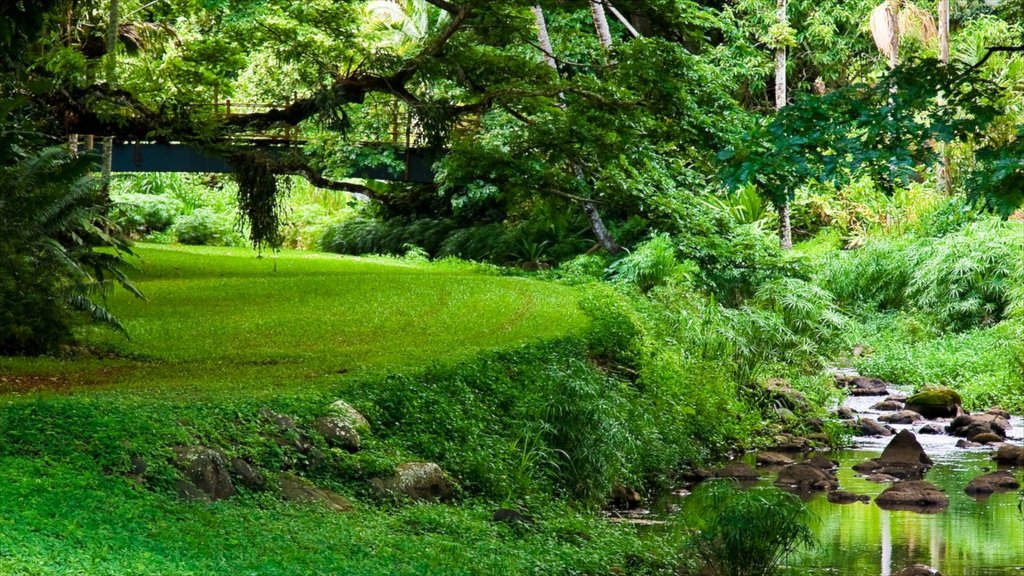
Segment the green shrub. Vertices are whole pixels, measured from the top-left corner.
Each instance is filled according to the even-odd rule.
[[[582,254],[572,259],[561,263],[555,271],[555,276],[571,283],[586,283],[599,280],[604,277],[605,272],[607,265],[607,261],[603,256]]]
[[[118,197],[110,216],[122,229],[131,233],[143,236],[152,232],[161,232],[167,230],[178,216],[183,213],[183,205],[178,200],[168,197],[143,194],[126,194]]]
[[[777,573],[788,556],[800,547],[814,545],[814,535],[808,525],[810,514],[798,497],[773,487],[759,487],[744,491],[728,482],[714,482],[704,488],[701,495],[703,506],[699,529],[690,537],[687,547],[701,563],[703,572],[716,576],[771,576]]]
[[[440,245],[438,255],[442,257],[447,256],[453,256],[468,260],[483,261],[508,261],[508,255],[515,250],[515,238],[503,225],[495,223],[486,225],[459,229],[452,232]]]
[[[179,243],[191,245],[231,246],[241,246],[245,244],[245,240],[235,227],[232,214],[216,213],[208,209],[202,208],[178,218],[171,230]]]

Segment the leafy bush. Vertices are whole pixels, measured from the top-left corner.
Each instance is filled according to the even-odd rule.
[[[111,218],[124,230],[143,236],[151,232],[161,232],[166,230],[173,224],[176,217],[183,213],[183,205],[178,200],[169,197],[140,194],[125,194],[117,197],[117,201],[111,212]]]
[[[214,212],[208,209],[202,208],[190,214],[179,217],[173,226],[172,231],[178,242],[191,245],[232,246],[241,246],[245,244],[245,240],[235,227],[232,215]]]
[[[798,497],[773,487],[759,487],[744,491],[728,482],[715,482],[704,488],[701,496],[704,505],[699,530],[690,537],[687,547],[702,564],[704,572],[716,576],[771,576],[777,573],[788,555],[800,547],[814,545],[814,535],[808,525],[810,514]]]

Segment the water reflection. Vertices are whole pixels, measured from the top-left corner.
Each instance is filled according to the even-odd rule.
[[[816,549],[800,552],[789,564],[802,572],[851,576],[890,576],[910,565],[920,563],[939,569],[947,576],[1024,576],[1024,519],[1018,509],[1019,496],[1016,492],[994,494],[988,498],[975,500],[963,492],[964,488],[970,480],[995,468],[987,452],[957,450],[942,452],[932,456],[937,462],[924,478],[943,489],[950,498],[949,509],[936,514],[880,510],[872,500],[889,484],[872,483],[856,475],[850,466],[878,456],[878,450],[848,450],[829,455],[841,463],[838,475],[841,489],[870,496],[872,502],[841,505],[829,503],[823,493],[809,495],[807,503],[816,519],[814,528],[820,543]],[[672,497],[681,519],[694,512],[690,497]],[[1021,471],[1013,470],[1019,480]]]

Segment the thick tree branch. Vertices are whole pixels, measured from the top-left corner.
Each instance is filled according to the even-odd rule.
[[[998,46],[988,47],[985,55],[976,63],[968,68],[966,72],[969,73],[973,72],[982,67],[990,58],[994,54],[998,52],[1008,53],[1009,52],[1024,52],[1024,45],[1020,45],[1018,46]]]

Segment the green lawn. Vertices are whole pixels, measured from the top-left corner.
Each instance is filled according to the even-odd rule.
[[[109,386],[151,391],[224,390],[258,394],[286,387],[308,385],[319,378],[377,368],[395,368],[464,357],[477,351],[577,332],[586,323],[571,288],[526,279],[481,273],[468,264],[431,265],[290,251],[258,259],[249,249],[139,246],[137,284],[149,299],[141,302],[121,290],[111,297],[109,307],[124,323],[132,339],[102,328],[84,329],[85,341],[116,352],[122,359],[60,361],[49,359],[0,359],[0,392]]]

